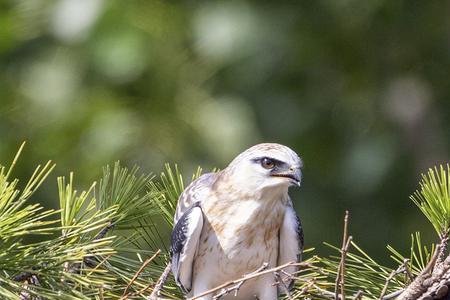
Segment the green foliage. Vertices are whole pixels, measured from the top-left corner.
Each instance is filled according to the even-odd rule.
[[[406,286],[412,281],[413,277],[417,276],[429,261],[434,250],[434,245],[431,250],[422,244],[419,232],[412,236],[411,250],[410,255],[406,256],[401,254],[391,246],[387,247],[392,254],[391,257],[398,266],[393,268],[379,263],[354,242],[351,242],[349,251],[346,253],[345,272],[345,283],[346,299],[353,299],[358,292],[362,292],[363,299],[379,299],[382,294],[386,295],[400,290]],[[324,243],[339,254],[328,257],[315,257],[314,266],[306,271],[316,274],[308,279],[310,283],[314,279],[314,284],[305,291],[304,288],[308,281],[298,284],[293,295],[299,295],[294,299],[302,299],[307,296],[311,296],[314,299],[334,299],[334,291],[337,273],[341,259],[340,254],[342,253],[341,249],[330,244]]]
[[[97,272],[91,271],[91,275],[84,274],[83,267],[79,265],[73,273],[68,269],[83,263],[87,257],[100,257],[115,252],[110,246],[112,238],[104,238],[95,240],[83,239],[84,234],[104,227],[107,223],[108,215],[95,222],[87,222],[69,223],[65,220],[62,226],[56,225],[60,221],[54,217],[60,211],[45,210],[38,204],[28,204],[28,200],[52,170],[53,166],[50,162],[42,167],[38,166],[21,192],[17,188],[18,179],[10,180],[12,166],[5,175],[5,167],[0,168],[0,268],[0,279],[2,283],[0,294],[8,299],[17,299],[23,294],[38,295],[49,298],[72,299],[86,299],[81,290],[76,288],[91,284],[101,284],[96,276]],[[35,242],[25,242],[26,238],[37,234],[47,234],[49,238]],[[65,205],[66,211],[61,210],[61,216],[70,215],[70,208]],[[38,284],[31,285],[23,282],[31,280],[38,277]],[[22,148],[21,148],[12,165],[14,164]],[[57,234],[64,231],[63,235]],[[68,200],[65,204],[71,204]]]
[[[38,204],[28,204],[28,200],[52,170],[54,166],[49,162],[43,167],[38,167],[22,191],[17,190],[18,179],[8,180],[12,170],[0,167],[0,296],[9,299],[19,299],[20,295],[27,297],[37,296],[53,299],[90,299],[101,294],[103,299],[118,299],[145,258],[153,254],[157,249],[136,248],[134,235],[129,236],[127,230],[139,222],[157,214],[153,198],[159,196],[147,189],[152,176],[139,174],[137,166],[130,171],[116,163],[113,168],[105,167],[103,176],[100,180],[98,198],[95,197],[95,183],[86,191],[79,193],[74,189],[72,172],[67,183],[64,177],[58,177],[58,185],[60,209],[46,211]],[[152,282],[164,266],[160,263],[142,271],[140,275],[129,288],[129,298]],[[47,235],[36,242],[29,242],[30,235]],[[137,226],[136,231],[143,235],[143,227]],[[14,165],[21,151],[14,160]]]
[[[179,196],[185,188],[183,177],[176,164],[175,164],[173,168],[169,164],[165,164],[165,172],[161,172],[160,179],[157,183],[153,181],[149,182],[149,188],[153,193],[154,195],[158,195],[161,197],[155,197],[153,198],[157,205],[158,209],[162,212],[165,222],[171,227],[173,226],[173,218],[176,207],[177,201]],[[191,180],[195,180],[196,178],[200,177],[202,173],[202,170],[199,166],[196,171],[192,176]]]
[[[17,188],[18,180],[16,179],[10,180],[11,173],[19,155],[22,150],[24,145],[21,146],[11,166],[6,173],[6,167],[0,165],[0,240],[4,243],[10,242],[21,236],[32,234],[42,234],[52,232],[47,226],[55,222],[44,220],[48,217],[55,214],[55,211],[51,210],[42,211],[43,207],[38,204],[27,204],[27,201],[30,197],[42,183],[54,167],[49,161],[44,167],[38,166],[23,190],[19,191]]]
[[[105,209],[109,207],[117,206],[117,214],[111,221],[111,226],[127,226],[132,221],[139,219],[148,214],[153,206],[151,196],[155,196],[146,190],[146,185],[151,181],[152,175],[146,175],[142,174],[138,175],[139,167],[135,166],[130,171],[126,168],[120,166],[119,162],[116,162],[112,171],[108,165],[103,170],[103,175],[99,185],[99,193],[97,201],[97,208],[101,210]]]
[[[390,245],[387,246],[393,260],[397,264],[396,268],[384,266],[377,262],[352,241],[351,246],[351,251],[346,254],[345,285],[350,300],[357,291],[362,291],[364,296],[369,299],[378,298],[391,292],[397,291],[408,285],[428,264],[435,250],[434,243],[429,247],[422,244],[420,232],[411,235],[410,255],[403,255]],[[442,165],[438,168],[430,169],[427,175],[422,175],[421,187],[411,197],[412,201],[416,204],[431,223],[442,240],[448,236],[450,220],[450,169],[448,163],[446,170]],[[333,294],[335,285],[330,283],[335,282],[341,257],[335,256],[320,258],[318,264],[327,275],[323,290],[312,288],[312,293],[317,297],[323,297],[325,291]],[[343,253],[340,248],[326,244],[339,253]]]
[[[390,245],[386,246],[391,253],[391,258],[400,265],[406,260],[408,261],[408,267],[412,274],[416,276],[424,269],[427,264],[430,260],[435,250],[435,244],[431,245],[431,249],[422,243],[420,232],[416,232],[415,234],[411,234],[411,240],[410,255],[406,257],[402,255]]]
[[[61,218],[62,234],[65,235],[77,227],[80,223],[98,224],[100,225],[91,229],[96,230],[101,229],[106,219],[107,223],[112,217],[113,212],[116,208],[115,206],[111,206],[110,210],[102,211],[95,211],[95,198],[88,199],[95,186],[95,183],[91,185],[88,191],[83,191],[79,196],[76,191],[73,190],[73,173],[70,173],[69,183],[66,186],[65,177],[58,177],[58,184],[61,213]],[[100,216],[100,220],[96,220],[99,218]]]
[[[346,254],[345,273],[345,288],[348,299],[353,299],[353,297],[358,291],[362,291],[364,296],[368,299],[375,299],[379,297],[387,280],[393,269],[382,265],[372,258],[354,242],[351,242],[350,251]],[[308,292],[316,299],[328,298],[333,297],[337,272],[341,257],[337,255],[333,255],[329,257],[319,257],[315,267],[320,269],[322,276],[319,281],[316,277],[316,287],[312,287]],[[394,291],[404,286],[404,281],[400,278],[395,278],[390,282],[389,291]],[[326,245],[340,254],[341,249],[325,242]]]
[[[431,223],[440,237],[448,235],[449,232],[450,220],[450,167],[448,163],[446,170],[441,164],[439,168],[429,169],[427,175],[422,175],[422,180],[420,184],[420,190],[418,190],[410,197],[413,201],[421,210]]]
[[[185,188],[183,178],[181,174],[178,169],[176,164],[173,171],[169,164],[166,164],[165,167],[166,172],[161,173],[160,182],[149,182],[149,188],[156,194],[162,195],[154,199],[163,216],[166,223],[172,227],[173,223],[173,218],[176,207],[176,204],[179,196],[184,189]]]

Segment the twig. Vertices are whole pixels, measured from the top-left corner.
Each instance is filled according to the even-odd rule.
[[[414,276],[411,271],[409,267],[408,268],[409,259],[407,259],[405,258],[403,262],[403,263],[405,267],[405,275],[407,279],[409,279],[410,282],[414,280]]]
[[[293,273],[292,274],[287,272],[283,270],[280,270],[280,273],[284,274],[288,280],[290,280],[294,279],[294,276],[293,275],[297,273],[302,272],[300,270]]]
[[[142,294],[152,287],[154,285],[153,282],[149,283],[148,285],[136,292],[134,292],[127,294],[125,298],[122,299],[126,299],[131,296],[137,296]]]
[[[122,299],[126,298],[129,289],[134,282],[142,272],[148,264],[152,261],[161,253],[161,249],[158,249],[153,256],[152,256],[145,261],[144,262],[140,267],[133,277],[127,285],[120,299]]]
[[[400,290],[393,292],[387,295],[382,298],[384,300],[389,300],[395,298],[402,293],[405,289],[400,289]]]
[[[325,289],[321,287],[316,284],[316,278],[305,279],[303,278],[296,278],[296,280],[303,281],[304,281],[306,285],[298,292],[295,295],[295,299],[299,299],[299,296],[305,295],[312,288],[316,289],[318,293],[327,298],[334,299],[335,294],[332,292]],[[309,298],[304,298],[307,299],[311,299]]]
[[[384,285],[379,297],[379,300],[385,299],[384,298],[384,297],[387,291],[389,285],[392,279],[399,274],[403,273],[406,269],[406,265],[408,262],[409,261],[405,259],[402,264],[397,269],[392,271],[388,277],[387,277]]]
[[[86,272],[86,276],[89,276],[104,264],[106,263],[106,261],[114,254],[110,254],[105,257],[93,268],[88,271],[90,272]],[[77,266],[71,269],[64,269],[64,272],[69,272],[73,273],[81,270],[81,265],[80,263],[76,263]],[[75,288],[79,287],[80,283],[75,283],[74,289]],[[103,285],[102,285],[99,291],[104,292],[103,287]],[[61,280],[63,282],[65,281],[65,277],[63,276]],[[64,263],[64,266],[66,266],[66,263]]]
[[[186,300],[194,300],[223,289],[224,288],[231,285],[235,285],[241,282],[242,281],[246,281],[260,276],[284,269],[290,266],[310,266],[310,264],[305,262],[289,262],[280,266],[258,272],[245,275],[242,278],[228,281],[216,287],[199,294]]]
[[[282,270],[279,272],[275,271],[274,274],[274,275],[276,282],[277,285],[281,285],[286,295],[287,299],[292,300],[294,300],[293,299],[288,287],[286,286],[285,281],[281,276],[280,273],[283,273],[286,277],[286,279],[292,279],[293,276],[290,274]]]
[[[283,288],[283,292],[287,295],[286,296],[289,300],[293,300],[291,293],[285,282],[287,280],[292,280],[294,277],[290,274],[287,272],[283,270],[280,270],[280,272],[275,271],[273,274],[275,278],[275,282],[274,285],[279,285]],[[284,279],[283,279],[280,274],[281,273],[287,277]]]
[[[353,297],[353,300],[358,300],[362,299],[363,293],[363,291],[362,290],[358,290]]]
[[[346,210],[344,220],[344,227],[342,244],[341,253],[341,259],[338,268],[336,280],[335,285],[335,300],[339,300],[339,296],[341,299],[345,299],[345,261],[348,250],[352,237],[348,235],[348,228],[349,212]],[[340,295],[339,292],[339,287],[340,289]]]
[[[314,286],[315,282],[313,278],[312,280],[303,287],[300,291],[298,295],[300,296],[308,292],[310,288]]]
[[[320,293],[324,296],[330,297],[331,299],[335,298],[335,296],[336,294],[332,292],[322,288],[315,284],[312,286]]]
[[[167,264],[167,265],[162,274],[158,280],[151,294],[147,299],[148,300],[154,300],[158,299],[159,295],[160,295],[160,291],[163,287],[165,281],[166,281],[169,274],[171,270],[171,267],[172,265],[170,261]]]
[[[232,286],[227,288],[223,288],[219,293],[214,296],[213,295],[213,300],[217,300],[233,291],[234,291],[234,296],[236,297],[239,291],[239,290],[245,281],[241,281],[236,284]],[[254,274],[255,274],[264,270],[267,269],[268,265],[268,263],[262,263],[264,264],[254,271],[248,274],[244,275],[244,277],[247,276]]]
[[[106,261],[114,254],[110,254],[108,255],[104,258],[92,269],[87,273],[88,277],[90,275],[101,266],[106,263]]]

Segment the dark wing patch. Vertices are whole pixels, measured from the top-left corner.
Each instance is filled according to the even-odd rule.
[[[302,261],[302,255],[304,247],[304,233],[300,218],[296,214],[297,226],[297,235],[299,246],[300,251],[297,258],[297,261],[300,262]]]
[[[280,229],[279,237],[280,241],[278,259],[278,266],[293,261],[301,262],[302,258],[304,239],[303,229],[300,221],[292,205],[290,200],[287,206],[282,225]],[[300,269],[298,266],[290,266],[285,269],[285,271],[292,274]],[[284,279],[289,290],[293,287],[294,281],[287,278]],[[284,293],[285,291],[279,287],[279,292]]]
[[[191,221],[189,218],[200,210],[201,215],[201,210],[200,203],[196,202],[183,214],[176,224],[171,234],[171,240],[170,253],[172,260],[172,271],[177,283],[183,291],[185,293],[189,292],[191,288],[191,283],[192,267],[200,233],[201,233],[203,219],[199,220],[198,219]]]
[[[200,203],[196,202],[186,211],[178,221],[173,229],[171,233],[171,238],[170,255],[173,257],[174,254],[180,253],[186,241],[186,237],[188,222],[188,217],[191,211],[196,207],[200,207]]]

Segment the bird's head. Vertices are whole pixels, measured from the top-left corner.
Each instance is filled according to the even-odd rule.
[[[246,187],[246,189],[256,191],[269,188],[276,188],[287,191],[289,186],[300,186],[302,174],[301,175],[302,161],[294,151],[287,147],[279,144],[271,143],[262,143],[254,146],[244,151],[234,159],[226,169],[229,173],[231,180],[235,183]]]

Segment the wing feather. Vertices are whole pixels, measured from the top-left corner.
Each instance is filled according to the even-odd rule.
[[[278,266],[292,261],[300,262],[302,259],[302,255],[304,243],[304,236],[302,227],[301,222],[294,209],[291,201],[290,200],[285,212],[283,223],[280,229],[280,236],[279,234],[280,242],[279,247]],[[291,273],[297,272],[299,268],[296,266],[291,266],[293,267],[286,268],[286,272]],[[287,285],[289,289],[293,287],[293,279]]]
[[[196,202],[183,214],[176,224],[171,234],[171,245],[170,252],[172,259],[172,269],[176,282],[185,293],[190,291],[192,284],[192,278],[193,264],[197,250],[203,225],[203,214],[199,202]]]
[[[183,191],[178,200],[176,212],[174,218],[174,228],[171,235],[171,245],[172,271],[177,283],[184,292],[188,293],[192,286],[192,279],[193,265],[196,255],[203,226],[203,213],[201,208],[201,204],[208,194],[217,177],[217,173],[206,173],[195,180]]]

